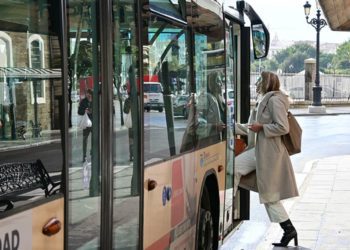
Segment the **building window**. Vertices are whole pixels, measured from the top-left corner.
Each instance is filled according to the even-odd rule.
[[[8,63],[8,60],[7,45],[6,41],[1,38],[0,39],[0,67],[6,67]]]
[[[11,37],[4,32],[2,31],[0,31],[0,67],[12,67],[13,62],[12,59],[12,42]]]
[[[29,57],[29,67],[32,69],[40,69],[45,68],[44,61],[44,42],[42,38],[38,35],[33,35],[28,39]],[[43,80],[33,80],[31,83],[31,95],[32,103],[45,103],[45,81]]]
[[[11,130],[10,105],[13,100],[10,96],[10,89],[9,80],[6,76],[6,73],[1,73],[0,76],[0,118],[3,124],[3,128],[0,131],[0,139],[9,138],[11,135]],[[11,37],[6,33],[0,30],[0,67],[5,69],[13,66],[12,53],[12,42]],[[4,72],[6,71],[1,71]]]

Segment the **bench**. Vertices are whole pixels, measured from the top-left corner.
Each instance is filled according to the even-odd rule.
[[[25,135],[27,131],[26,126],[27,128],[27,122],[25,121],[18,121],[16,122],[16,126],[17,138],[19,138],[25,140]]]
[[[54,182],[49,175],[40,159],[35,162],[23,163],[19,162],[11,163],[5,163],[0,165],[0,206],[8,206],[2,211],[6,211],[12,209],[14,205],[10,198],[16,195],[28,192],[39,188],[43,189],[45,193],[45,198],[52,195],[59,191],[60,182]]]

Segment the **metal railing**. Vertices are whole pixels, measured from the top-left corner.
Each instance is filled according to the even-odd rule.
[[[346,103],[350,104],[350,75],[322,74],[320,76],[320,85],[322,88],[322,102],[330,104],[335,103],[333,104],[341,103],[346,104]],[[278,75],[280,80],[281,88],[286,91],[293,100],[297,102],[300,101],[307,101],[312,100],[312,87],[316,84],[312,83],[309,83],[309,100],[305,100],[305,76],[303,72],[296,74],[286,73]],[[251,98],[253,102],[256,98],[255,85],[257,79],[261,74],[253,72],[251,74],[250,90]]]

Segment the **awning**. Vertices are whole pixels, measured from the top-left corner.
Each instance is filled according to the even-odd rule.
[[[51,79],[57,79],[62,77],[61,70],[62,69],[56,69],[42,68],[38,69],[32,68],[24,68],[4,67],[0,67],[0,79],[9,78],[13,78],[18,79],[18,81],[30,80]]]
[[[335,31],[350,31],[350,0],[319,0],[321,7],[331,29]]]

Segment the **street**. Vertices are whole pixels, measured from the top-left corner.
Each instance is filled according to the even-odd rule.
[[[17,162],[20,160],[24,162],[33,162],[39,159],[42,161],[45,167],[48,172],[58,172],[62,170],[63,161],[62,159],[63,155],[62,153],[61,144],[59,140],[53,140],[49,143],[44,143],[46,142],[41,143],[34,147],[20,147],[16,150],[6,151],[0,153],[0,157],[2,162]]]
[[[297,119],[303,129],[302,148],[302,153],[292,156],[292,160],[295,171],[298,172],[302,171],[305,165],[308,161],[331,156],[350,154],[350,135],[349,131],[350,115],[327,115],[323,116],[297,116]]]

